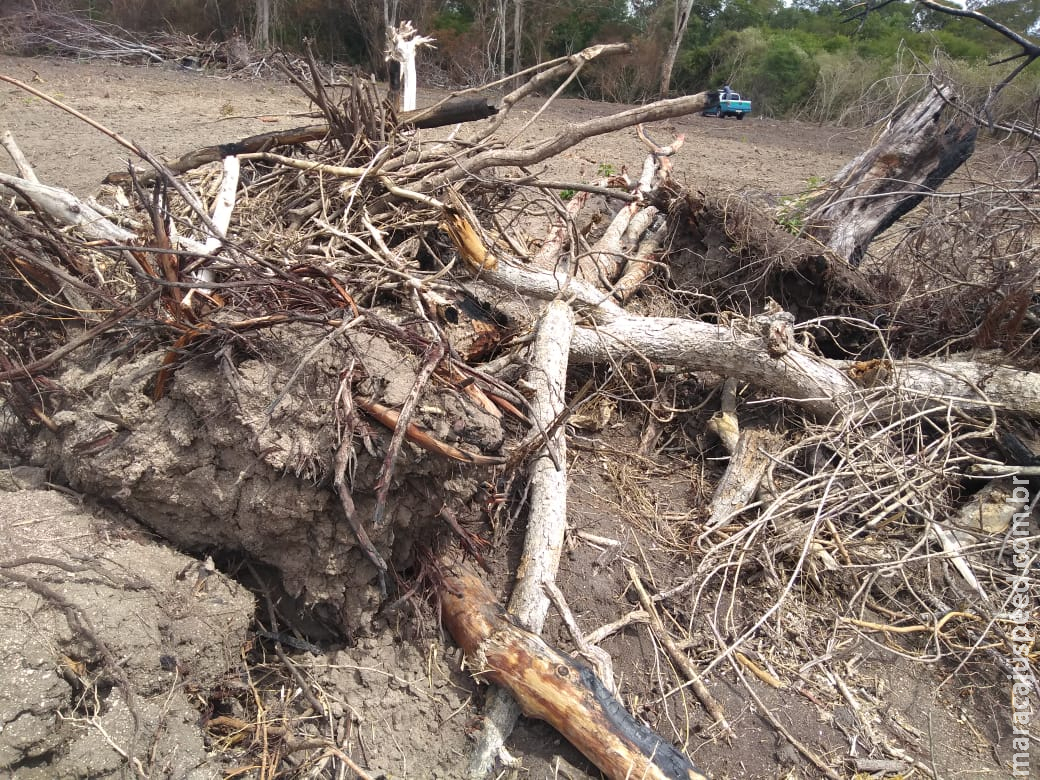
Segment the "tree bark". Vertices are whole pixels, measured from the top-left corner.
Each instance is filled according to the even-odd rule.
[[[514,74],[518,74],[520,70],[522,39],[523,0],[514,0],[513,37],[513,47],[512,70]],[[514,88],[519,87],[519,76],[514,81]]]
[[[574,330],[574,314],[565,302],[557,300],[546,306],[531,352],[528,380],[533,392],[530,415],[533,423],[533,434],[545,442],[535,452],[528,467],[529,487],[528,525],[516,583],[509,604],[509,613],[517,622],[536,635],[541,633],[548,610],[549,602],[542,584],[555,582],[567,527],[566,436],[562,425],[554,426],[566,407],[565,393],[570,340]],[[514,727],[521,708],[507,693],[497,689],[489,698],[484,726],[468,770],[470,778],[483,778],[488,774],[506,739]]]
[[[272,17],[272,4],[275,0],[256,0],[255,4],[256,16],[256,24],[254,38],[255,45],[262,50],[266,50],[270,49],[270,36]]]
[[[955,99],[953,87],[940,84],[932,87],[918,103],[894,116],[876,144],[853,160],[810,197],[804,208],[806,232],[824,243],[854,266],[858,266],[870,242],[940,187],[973,153],[977,128],[971,120],[959,114],[949,118],[947,102]]]
[[[595,327],[577,327],[571,347],[571,360],[578,363],[643,359],[657,363],[680,365],[734,377],[801,404],[823,418],[855,411],[857,386],[843,370],[827,361],[796,349],[778,357],[770,356],[763,336],[748,328],[729,327],[676,318],[625,316]]]
[[[855,379],[855,363],[823,359],[797,347],[779,356],[772,355],[766,338],[749,328],[727,327],[681,319],[627,316],[593,327],[577,327],[571,344],[571,360],[576,363],[640,359],[710,371],[744,380],[777,396],[798,403],[823,418],[868,415],[875,420],[889,420],[914,410],[930,407],[976,411],[993,409],[1019,412],[1040,418],[1040,374],[971,360],[904,361],[882,367],[877,381],[868,387]]]
[[[498,0],[497,29],[499,35],[498,58],[498,70],[497,77],[504,77],[507,71],[507,45],[508,35],[507,14],[508,4],[507,0]]]

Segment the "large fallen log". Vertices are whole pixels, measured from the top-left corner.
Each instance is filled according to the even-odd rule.
[[[824,359],[798,347],[779,355],[771,354],[767,337],[752,330],[681,319],[627,316],[593,327],[576,327],[570,358],[577,363],[642,359],[733,376],[803,406],[824,417],[866,414],[884,421],[927,406],[973,410],[993,409],[1020,412],[1040,418],[1040,374],[968,359],[883,362],[870,384],[861,378],[856,363]]]
[[[445,626],[466,654],[467,663],[476,677],[507,687],[529,717],[539,718],[551,724],[611,780],[706,780],[707,775],[695,767],[683,753],[628,713],[589,668],[550,647],[537,636],[517,625],[499,605],[492,593],[477,575],[463,565],[445,568],[440,585],[442,616]]]
[[[1040,374],[969,359],[950,360],[880,361],[868,380],[855,362],[825,359],[800,346],[773,345],[768,331],[756,322],[737,319],[730,325],[707,323],[688,319],[631,315],[589,284],[558,271],[551,273],[504,261],[479,271],[481,279],[501,288],[547,300],[562,294],[593,323],[577,327],[571,345],[571,360],[576,363],[619,362],[636,359],[709,371],[736,378],[798,404],[824,419],[868,414],[878,420],[890,419],[928,404],[968,410],[996,409],[1021,412],[1040,418]]]

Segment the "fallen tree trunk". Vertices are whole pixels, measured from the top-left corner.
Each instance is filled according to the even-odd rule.
[[[612,780],[643,778],[647,780],[706,780],[706,776],[679,750],[631,716],[589,668],[550,647],[538,637],[514,624],[481,579],[463,566],[444,570],[440,590],[443,623],[464,652],[474,676],[509,688],[526,715],[548,722]]]
[[[898,363],[879,361],[867,378],[859,369],[860,363],[825,359],[797,346],[777,346],[768,327],[752,321],[739,321],[732,326],[675,318],[629,315],[605,294],[590,285],[561,272],[549,273],[496,260],[494,266],[479,268],[480,278],[502,289],[548,300],[563,294],[578,311],[598,323],[576,328],[571,345],[571,361],[583,363],[637,359],[710,371],[735,378],[802,405],[821,418],[846,417],[868,414],[874,419],[887,420],[929,404],[969,410],[1000,409],[1040,417],[1040,374],[971,360],[906,361]]]
[[[597,326],[577,328],[571,346],[571,359],[578,363],[640,359],[732,376],[799,404],[823,417],[865,415],[885,421],[929,405],[967,410],[1000,409],[1040,417],[1040,374],[971,360],[939,360],[884,363],[870,383],[860,380],[856,363],[823,359],[797,347],[775,357],[765,336],[752,330],[681,319],[627,316]]]
[[[640,359],[710,371],[737,378],[799,403],[822,417],[853,413],[858,405],[857,387],[850,377],[830,362],[796,349],[776,357],[769,354],[765,337],[749,329],[745,330],[683,319],[629,316],[615,319],[596,327],[577,327],[571,346],[571,359],[578,363]]]
[[[543,590],[543,583],[555,583],[567,527],[567,498],[566,439],[564,427],[558,423],[566,407],[565,398],[569,345],[574,326],[574,314],[563,301],[554,301],[547,306],[538,329],[530,358],[529,382],[533,391],[530,415],[533,426],[531,434],[542,445],[537,447],[528,465],[529,487],[528,524],[516,582],[509,604],[509,615],[536,635],[542,632],[550,601]],[[483,778],[487,775],[519,716],[520,706],[499,688],[489,697],[484,727],[469,767],[469,777]]]

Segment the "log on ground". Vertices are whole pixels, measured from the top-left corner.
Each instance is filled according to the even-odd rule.
[[[483,581],[465,566],[448,567],[442,573],[440,591],[443,623],[463,650],[475,677],[507,687],[528,716],[547,721],[612,780],[643,778],[650,780],[706,780],[707,776],[693,765],[683,753],[629,714],[589,668],[550,647],[542,639],[518,626],[501,607]]]

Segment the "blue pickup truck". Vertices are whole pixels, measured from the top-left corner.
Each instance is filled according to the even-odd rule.
[[[702,111],[702,116],[716,116],[723,119],[729,116],[735,116],[738,120],[742,120],[746,114],[750,113],[752,109],[751,100],[743,100],[739,94],[725,88],[720,91],[718,104]]]

